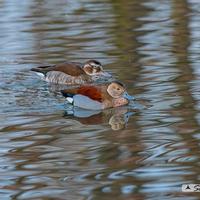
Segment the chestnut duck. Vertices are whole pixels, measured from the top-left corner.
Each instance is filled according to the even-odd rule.
[[[42,66],[35,68],[30,69],[35,72],[44,80],[48,82],[60,84],[65,84],[69,85],[80,84],[90,83],[95,81],[99,79],[108,79],[112,77],[112,75],[107,72],[104,71],[102,67],[101,63],[95,60],[89,60],[83,64],[75,62],[67,62],[60,64],[49,66]]]
[[[130,102],[129,101],[134,99],[132,96],[128,95],[125,88],[123,84],[117,81],[113,81],[113,82],[105,84],[93,85],[84,85],[80,87],[76,88],[62,90],[61,93],[62,93],[64,97],[66,97],[67,101],[75,106],[86,109],[95,110],[100,110],[108,108],[116,107],[126,105]]]

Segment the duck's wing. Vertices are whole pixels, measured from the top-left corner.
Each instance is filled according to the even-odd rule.
[[[89,98],[96,101],[101,102],[103,101],[101,88],[97,86],[89,85],[84,85],[86,86],[79,87],[77,91],[77,93],[88,97]]]
[[[82,65],[81,63],[71,62],[67,62],[59,64],[56,65],[42,66],[34,68],[33,68],[30,70],[38,73],[40,73],[44,76],[48,75],[47,74],[47,73],[55,71],[57,72],[61,72],[71,76],[79,76],[85,74],[84,70],[82,69]]]
[[[60,64],[56,65],[53,69],[53,71],[57,71],[62,72],[71,76],[77,76],[84,75],[85,73],[82,67],[81,63],[71,62],[67,62]]]

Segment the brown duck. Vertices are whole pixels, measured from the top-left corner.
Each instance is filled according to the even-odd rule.
[[[67,101],[75,106],[91,110],[100,110],[115,107],[126,105],[130,102],[128,101],[134,100],[134,97],[130,96],[127,92],[125,86],[121,83],[117,81],[113,81],[113,82],[105,84],[97,85],[84,85],[80,87],[77,88],[67,89],[61,91],[63,95],[66,99]]]
[[[44,80],[48,82],[60,84],[72,85],[76,84],[80,84],[91,83],[101,79],[105,80],[106,79],[108,80],[113,76],[107,72],[103,70],[101,63],[95,60],[88,60],[88,61],[82,64],[83,63],[73,62],[67,62],[60,64],[49,66],[42,66],[35,68],[30,69],[35,72]]]

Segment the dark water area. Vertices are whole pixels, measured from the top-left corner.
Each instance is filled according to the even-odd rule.
[[[186,200],[196,200],[200,199],[199,193],[182,193],[181,184],[200,183],[200,75],[200,1],[196,0],[90,0],[71,0],[49,1],[31,0],[27,1],[5,0],[0,0],[0,150],[0,200],[18,200],[31,199],[44,200],[49,199],[64,200],[68,199],[85,200],[101,199],[132,200],[163,200],[167,199]],[[77,109],[72,113],[64,98],[46,83],[38,79],[36,75],[30,72],[30,68],[43,64],[55,64],[67,60],[83,62],[91,57],[103,63],[104,68],[126,84],[129,93],[135,96],[138,110],[125,107],[97,112],[84,111]]]

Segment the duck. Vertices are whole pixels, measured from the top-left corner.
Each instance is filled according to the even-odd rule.
[[[65,62],[60,64],[54,65],[42,66],[30,69],[38,74],[41,78],[43,80],[47,82],[58,84],[73,85],[79,84],[77,85],[83,84],[90,83],[94,82],[98,80],[108,80],[113,77],[112,76],[111,74],[103,70],[103,68],[100,62],[96,60],[89,60],[84,63],[72,62]]]
[[[62,90],[61,91],[62,95],[66,98],[67,102],[71,103],[74,106],[79,107],[84,109],[95,110],[100,110],[117,107],[121,106],[126,105],[132,100],[134,100],[134,97],[130,96],[127,92],[125,86],[121,82],[117,81],[113,81],[109,83],[100,84],[96,85],[83,85],[77,88],[73,88]]]

